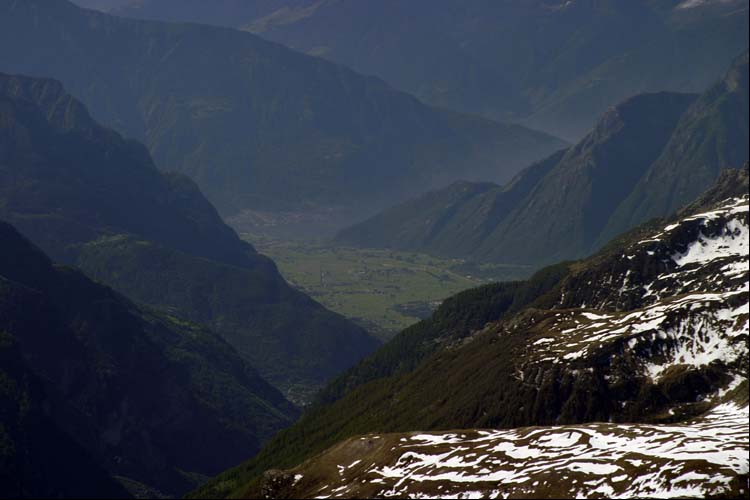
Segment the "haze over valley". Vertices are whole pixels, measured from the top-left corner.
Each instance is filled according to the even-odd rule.
[[[749,498],[750,281],[748,0],[0,0],[0,497],[21,498]]]

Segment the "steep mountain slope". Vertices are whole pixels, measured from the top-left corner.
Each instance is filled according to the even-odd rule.
[[[673,0],[639,2],[655,9],[658,20],[650,31],[640,26],[634,27],[630,38],[619,30],[609,31],[612,27],[605,25],[586,47],[598,56],[601,45],[619,36],[633,43],[608,58],[600,59],[583,74],[575,74],[573,69],[567,74],[570,78],[542,100],[528,119],[523,123],[549,131],[560,131],[560,136],[570,139],[581,137],[608,107],[635,94],[667,90],[683,92],[702,92],[721,76],[734,58],[748,46],[748,0],[735,0],[699,3],[686,8],[686,3]],[[572,35],[568,47],[572,50],[560,61],[554,49],[550,51],[553,69],[561,62],[567,68],[576,68],[578,33]],[[603,8],[598,2],[574,2],[594,10]],[[638,2],[613,2],[602,9],[606,12],[614,4],[634,4]],[[631,22],[645,24],[645,20],[631,18]]]
[[[500,119],[524,119],[534,126],[577,142],[608,107],[638,93],[662,91],[701,92],[722,73],[733,57],[747,47],[748,0],[690,3],[677,0],[577,1],[526,0],[457,2],[452,0],[372,1],[342,0],[189,0],[138,0],[115,11],[119,14],[140,18],[204,22],[242,28],[304,52],[346,64],[363,74],[374,74],[432,104]]]
[[[297,401],[305,401],[315,389],[373,350],[378,343],[360,328],[288,286],[272,263],[235,235],[191,181],[178,174],[160,174],[142,145],[123,140],[118,134],[95,123],[80,103],[67,94],[57,81],[0,75],[0,217],[9,221],[56,260],[80,266],[93,277],[108,284],[138,301],[169,310],[171,314],[209,325],[236,347],[263,375]]]
[[[390,209],[359,224],[341,231],[335,239],[343,244],[422,251],[444,256],[505,263],[542,264],[562,259],[579,258],[599,248],[614,236],[652,217],[667,215],[696,196],[715,181],[721,168],[741,166],[748,158],[748,66],[746,53],[738,58],[722,80],[698,98],[690,95],[666,93],[638,95],[609,110],[590,134],[575,146],[525,169],[510,183],[502,187],[489,184],[458,183]]]
[[[626,234],[590,259],[572,264],[547,287],[537,288],[534,303],[507,315],[495,313],[497,320],[471,328],[472,333],[437,349],[413,368],[352,384],[343,397],[314,409],[288,430],[282,432],[256,458],[220,476],[197,493],[201,495],[259,494],[259,475],[268,468],[293,466],[336,442],[360,434],[373,433],[563,425],[597,422],[662,424],[691,422],[725,401],[733,390],[743,408],[747,405],[748,329],[748,170],[727,170],[716,188],[672,220],[656,221]],[[324,470],[326,457],[276,477],[281,486],[301,470]],[[376,465],[395,467],[400,453],[374,455]],[[728,443],[745,457],[743,473],[747,473],[747,441]],[[437,322],[431,333],[414,332],[428,339],[440,338],[442,329]],[[628,438],[628,427],[598,430]],[[331,484],[330,494],[342,493],[353,484]],[[444,477],[454,491],[466,489]],[[717,471],[710,464],[696,472]],[[309,490],[291,490],[293,496]],[[353,460],[335,464],[348,467]],[[547,429],[554,434],[566,430]],[[312,483],[298,483],[308,489]],[[732,488],[743,485],[735,480]]]
[[[188,179],[182,176],[159,173],[146,151],[139,143],[124,140],[116,133],[95,123],[83,105],[67,93],[58,81],[0,74],[0,93],[3,116],[2,138],[3,180],[1,185],[4,215],[20,226],[56,258],[66,260],[76,243],[94,238],[100,232],[128,232],[206,258],[232,264],[244,264],[257,255],[251,246],[241,241]],[[58,243],[57,248],[46,248],[52,246],[45,239]],[[57,226],[59,230],[51,230],[47,226]]]
[[[440,190],[432,191],[412,200],[386,210],[368,220],[341,230],[334,239],[340,244],[376,248],[380,247],[427,252],[447,256],[470,256],[494,228],[498,221],[504,217],[528,195],[533,187],[557,165],[566,153],[562,150],[525,169],[503,187],[490,183],[475,183],[460,181]]]
[[[499,283],[468,290],[445,300],[432,316],[406,329],[389,341],[374,353],[330,383],[319,394],[314,404],[307,408],[299,422],[280,433],[253,459],[219,476],[189,496],[199,498],[225,497],[250,481],[257,487],[257,477],[268,469],[275,467],[291,467],[343,439],[372,430],[372,425],[380,426],[380,414],[371,411],[368,399],[376,393],[379,402],[381,389],[387,390],[391,382],[407,375],[438,351],[458,346],[486,325],[515,313],[532,304],[547,307],[551,292],[569,272],[569,263],[563,263],[540,271],[527,281]],[[387,425],[400,425],[399,421],[408,415],[400,415]],[[357,407],[361,402],[366,406],[363,411]]]
[[[606,241],[615,234],[653,217],[662,216],[675,210],[697,196],[708,185],[716,179],[721,168],[728,165],[740,165],[748,160],[750,130],[748,112],[749,104],[748,63],[748,52],[736,59],[726,76],[698,99],[681,118],[668,144],[626,200],[619,206],[600,237],[600,241]]]
[[[474,194],[475,188],[467,189],[468,194],[457,200],[452,200],[452,193],[461,187],[454,185],[395,208],[339,233],[336,240],[346,244],[393,247],[432,252],[441,255],[507,263],[542,264],[585,255],[607,223],[608,217],[628,195],[666,145],[678,120],[696,97],[689,94],[657,93],[636,96],[611,109],[602,117],[593,131],[574,147],[557,153],[523,171],[505,187],[483,185],[480,194]],[[424,227],[421,238],[406,239],[402,235],[419,226]]]
[[[468,290],[444,300],[432,316],[406,329],[372,354],[331,382],[317,396],[316,405],[331,403],[339,399],[352,389],[369,381],[406,373],[412,370],[432,354],[445,347],[455,345],[488,323],[493,322],[531,306],[541,307],[546,304],[547,295],[570,272],[570,263],[566,262],[540,270],[526,281],[496,283]]]
[[[436,377],[443,388],[442,403],[433,399],[421,418],[430,423],[427,411],[441,411],[447,400],[461,399],[465,410],[480,426],[496,427],[488,415],[505,413],[501,428],[518,419],[510,413],[518,412],[531,422],[553,418],[555,423],[598,420],[628,422],[515,429],[511,431],[466,431],[426,434],[370,435],[342,443],[287,473],[267,475],[266,495],[285,482],[291,497],[309,494],[343,498],[367,496],[475,495],[493,497],[527,495],[549,498],[601,495],[635,497],[668,496],[747,495],[748,440],[748,351],[750,223],[746,193],[695,213],[685,213],[673,223],[589,263],[562,284],[557,307],[547,311],[535,310],[477,335],[478,348],[467,347],[427,363],[450,374]],[[485,393],[480,401],[466,400],[465,392],[495,371],[488,365],[520,330],[523,338],[514,350],[519,359],[506,358],[516,371],[504,376],[522,397],[510,403],[503,392]],[[481,371],[456,392],[444,389],[460,367],[458,358]],[[411,383],[424,392],[426,379],[418,374],[393,396],[399,401],[407,399],[403,392]],[[632,424],[639,421],[669,421],[670,425]]]
[[[57,78],[88,106],[96,120],[146,144],[159,167],[188,174],[222,213],[228,216],[246,209],[297,210],[324,207],[346,207],[351,212],[370,212],[428,188],[465,176],[474,179],[506,180],[525,164],[545,156],[561,146],[559,139],[515,125],[506,125],[425,106],[411,96],[393,90],[377,78],[361,76],[341,66],[295,52],[245,32],[225,28],[131,20],[80,9],[65,0],[1,0],[0,5],[0,67],[4,71]]]
[[[24,361],[14,337],[0,330],[0,379],[3,385],[0,394],[0,496],[7,498],[46,497],[96,498],[129,497],[127,491],[113,480],[100,465],[82,447],[63,432],[45,412],[43,406],[45,398],[42,382],[33,374]]]
[[[694,95],[660,93],[639,95],[628,100],[605,113],[591,133],[575,146],[568,150],[560,161],[502,221],[473,253],[479,260],[504,258],[512,262],[549,262],[584,256],[606,224],[609,216],[621,201],[626,197],[666,144],[679,118],[694,99]]]
[[[49,493],[115,495],[122,490],[107,484],[86,455],[127,486],[173,495],[183,493],[203,477],[214,473],[246,456],[296,417],[296,409],[275,389],[263,380],[227,343],[205,328],[141,309],[107,287],[92,282],[78,270],[55,265],[10,225],[0,222],[0,326],[4,347],[14,346],[16,356],[3,356],[2,371],[15,375],[19,415],[15,422],[11,419],[2,421],[4,430],[9,428],[16,444],[5,445],[29,452],[30,456],[16,460],[17,468],[29,460],[32,470],[19,470],[18,482],[27,493],[45,495]],[[68,478],[58,478],[77,464],[85,468]],[[12,399],[14,384],[8,380],[4,387]],[[60,453],[70,449],[69,464],[65,465]],[[92,471],[91,480],[79,478],[83,471]],[[69,484],[74,477],[83,482],[79,486]]]

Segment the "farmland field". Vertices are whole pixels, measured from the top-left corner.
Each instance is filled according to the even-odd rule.
[[[402,329],[429,315],[442,300],[460,291],[493,281],[520,279],[529,275],[531,268],[490,265],[477,265],[454,259],[443,259],[423,254],[376,249],[364,249],[275,239],[247,234],[241,235],[260,251],[275,261],[286,280],[330,309],[350,318],[381,339],[386,340]]]

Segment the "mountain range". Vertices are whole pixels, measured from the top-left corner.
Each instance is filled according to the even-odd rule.
[[[0,0],[0,498],[649,498],[654,497],[747,498],[749,494],[750,216],[748,0]],[[380,341],[361,326],[392,324],[396,313],[401,331]],[[331,312],[306,292],[349,316]]]
[[[430,104],[501,120],[518,120],[573,142],[580,140],[608,107],[637,94],[660,91],[701,92],[720,75],[734,56],[747,47],[748,0],[721,0],[698,2],[679,0],[571,0],[474,0],[465,3],[451,0],[376,1],[332,0],[136,0],[117,7],[111,12],[128,17],[206,23],[243,29],[298,50],[344,64],[363,74],[372,74]]]
[[[544,133],[424,105],[414,97],[393,89],[377,78],[360,75],[345,67],[302,54],[245,32],[227,28],[126,19],[80,8],[64,0],[1,0],[0,5],[0,71],[58,79],[85,104],[96,120],[146,145],[160,169],[184,173],[192,179],[225,217],[247,210],[304,210],[341,208],[351,219],[441,184],[464,177],[505,181],[527,164],[561,147],[565,143]]]
[[[746,52],[736,59],[724,77],[700,96],[665,92],[635,96],[607,111],[589,134],[576,145],[530,166],[504,186],[487,183],[460,182],[392,208],[340,232],[335,240],[342,244],[427,252],[439,255],[491,262],[539,265],[585,256],[605,244],[608,240],[650,218],[669,214],[695,197],[714,182],[723,166],[739,167],[748,160],[748,56]]]
[[[134,300],[169,312],[178,317],[210,326],[234,346],[260,373],[298,403],[304,403],[320,385],[374,349],[379,343],[360,328],[289,286],[269,259],[261,255],[226,226],[192,181],[179,174],[163,173],[156,168],[145,147],[97,124],[79,101],[67,94],[58,81],[0,74],[0,218],[12,224],[57,261],[78,266],[92,277],[109,285]]]
[[[291,427],[279,434],[257,457],[215,478],[191,497],[292,497],[316,495],[338,497],[386,496],[532,494],[543,497],[604,495],[649,496],[671,494],[740,496],[747,493],[748,315],[748,167],[723,171],[716,184],[692,204],[666,219],[655,219],[619,237],[591,258],[549,267],[527,282],[499,284],[466,292],[445,303],[430,319],[408,329],[329,386],[328,395]]]

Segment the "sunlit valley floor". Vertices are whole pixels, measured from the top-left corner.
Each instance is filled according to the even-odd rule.
[[[328,308],[352,320],[382,340],[387,340],[408,326],[429,316],[444,299],[457,293],[489,282],[517,280],[527,278],[534,269],[527,266],[506,266],[495,264],[479,264],[457,259],[446,259],[419,253],[339,246],[318,241],[294,241],[257,234],[241,233],[241,237],[252,244],[262,253],[272,258],[287,281]]]

